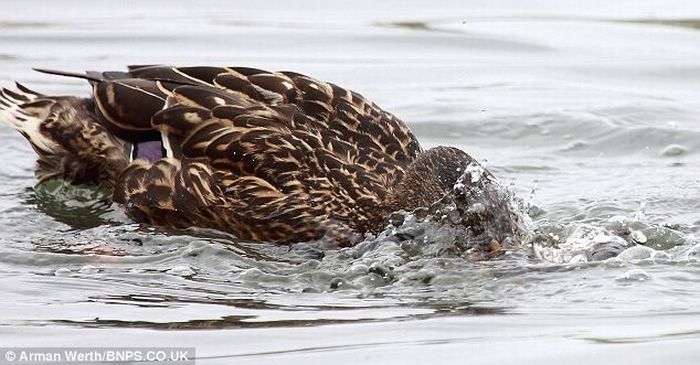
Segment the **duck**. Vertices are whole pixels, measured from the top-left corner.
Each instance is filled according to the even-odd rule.
[[[39,184],[56,178],[77,185],[95,185],[109,190],[112,201],[122,207],[128,216],[138,223],[175,228],[203,227],[227,232],[242,240],[286,245],[304,241],[324,240],[338,247],[352,246],[385,228],[391,214],[429,208],[438,202],[458,202],[460,227],[472,237],[479,237],[483,251],[497,252],[514,245],[517,228],[512,209],[507,203],[494,176],[467,153],[455,147],[439,146],[424,150],[407,124],[357,92],[295,72],[264,70],[246,67],[135,65],[120,71],[79,73],[35,68],[45,74],[85,79],[92,89],[89,97],[43,95],[17,82],[15,88],[0,89],[0,119],[26,138],[37,155],[36,174]]]

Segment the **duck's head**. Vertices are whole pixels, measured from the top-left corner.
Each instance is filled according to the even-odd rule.
[[[391,191],[388,200],[389,209],[393,211],[412,211],[427,207],[432,215],[436,213],[443,217],[436,217],[460,229],[459,239],[465,242],[457,242],[461,247],[486,258],[497,255],[508,249],[516,247],[520,244],[523,228],[520,222],[521,216],[515,211],[511,196],[505,188],[498,184],[494,176],[468,154],[456,148],[439,146],[425,151],[409,166],[403,178]]]

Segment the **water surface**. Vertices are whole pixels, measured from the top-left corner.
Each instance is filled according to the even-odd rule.
[[[7,86],[15,79],[46,93],[88,94],[83,82],[33,73],[31,67],[82,70],[122,69],[123,65],[155,63],[237,65],[302,72],[361,92],[409,123],[425,147],[443,144],[458,146],[485,163],[517,195],[531,220],[532,244],[489,262],[471,262],[449,250],[450,241],[438,227],[407,224],[349,249],[324,251],[309,243],[280,247],[242,242],[215,232],[167,231],[133,224],[94,191],[57,185],[33,190],[33,152],[16,132],[0,126],[2,163],[0,169],[0,330],[3,346],[196,346],[200,364],[277,363],[457,363],[581,363],[694,364],[700,356],[700,90],[699,5],[685,1],[556,2],[514,1],[445,1],[438,5],[416,2],[309,2],[303,7],[287,2],[147,2],[27,1],[6,4],[0,19],[0,83]]]

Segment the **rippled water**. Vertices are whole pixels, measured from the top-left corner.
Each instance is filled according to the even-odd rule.
[[[7,87],[14,78],[47,93],[88,93],[82,82],[32,73],[30,67],[69,69],[119,69],[126,64],[160,63],[241,65],[297,71],[353,88],[406,120],[426,147],[441,144],[458,146],[486,163],[503,184],[514,190],[531,220],[531,244],[492,261],[472,262],[451,250],[450,236],[438,225],[411,221],[347,250],[323,250],[308,242],[286,247],[241,242],[220,233],[204,231],[166,231],[133,224],[116,208],[105,205],[99,192],[55,184],[34,190],[33,152],[19,135],[2,125],[0,180],[0,336],[2,345],[89,346],[196,346],[200,364],[265,363],[424,363],[430,361],[488,363],[697,363],[700,353],[700,56],[700,5],[685,1],[556,2],[512,1],[433,4],[359,1],[348,5],[308,2],[303,8],[291,2],[134,2],[60,2],[27,1],[5,4],[0,19],[0,82]]]

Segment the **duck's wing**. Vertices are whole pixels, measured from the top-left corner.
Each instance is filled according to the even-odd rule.
[[[370,171],[378,164],[386,168],[382,163],[401,169],[413,160],[420,151],[419,142],[403,122],[358,93],[293,72],[270,72],[254,68],[242,67],[214,67],[210,66],[176,67],[157,65],[143,66],[128,66],[128,72],[113,71],[79,74],[47,70],[38,70],[42,72],[85,78],[92,84],[96,115],[107,128],[121,138],[129,142],[159,138],[158,127],[152,123],[153,116],[162,110],[182,106],[188,106],[212,111],[219,106],[232,106],[238,109],[236,117],[265,114],[262,118],[267,118],[272,126],[286,124],[282,121],[290,114],[299,119],[306,119],[314,121],[307,125],[303,123],[286,123],[288,127],[319,134],[325,143],[344,142],[352,145],[350,150],[344,149],[337,154],[350,154],[350,160],[366,164]],[[178,126],[172,125],[167,128],[175,134],[184,135],[191,131],[191,122]],[[287,114],[282,119],[275,114]],[[232,116],[230,107],[226,115]],[[171,117],[177,113],[167,113]]]

